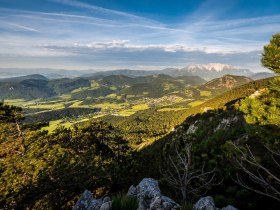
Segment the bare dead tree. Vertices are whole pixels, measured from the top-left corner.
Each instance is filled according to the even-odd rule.
[[[201,195],[207,192],[207,187],[214,185],[222,183],[215,183],[215,168],[209,171],[205,171],[205,165],[204,163],[200,169],[194,169],[192,161],[191,151],[192,145],[191,143],[184,143],[183,149],[182,147],[180,151],[178,145],[175,145],[174,151],[174,155],[168,155],[168,166],[164,168],[161,168],[161,172],[169,184],[180,191],[182,198],[182,202],[189,200],[191,195]]]
[[[280,173],[279,175],[280,169],[280,152],[272,150],[265,146],[271,158],[271,163],[273,164],[273,168],[270,169],[259,162],[248,145],[247,144],[244,151],[236,145],[233,144],[235,148],[239,155],[236,156],[234,161],[237,168],[246,174],[247,180],[243,179],[237,172],[235,181],[240,185],[245,188],[252,191],[262,195],[267,196],[276,200],[280,202]]]
[[[25,141],[24,134],[21,128],[20,122],[23,118],[23,116],[21,112],[20,113],[17,109],[13,111],[12,110],[12,114],[14,122],[16,126],[17,132],[18,130],[18,139],[20,140],[22,149],[22,154],[25,155],[27,148],[27,144],[26,146]]]

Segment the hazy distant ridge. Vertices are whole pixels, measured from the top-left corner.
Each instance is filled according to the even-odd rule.
[[[209,80],[229,74],[231,75],[235,75],[251,77],[253,79],[259,79],[276,76],[274,74],[267,72],[254,73],[248,69],[243,69],[232,66],[227,64],[215,63],[211,63],[207,64],[195,64],[182,68],[167,68],[160,70],[142,70],[120,69],[107,71],[87,70],[66,70],[60,69],[38,68],[34,69],[14,68],[0,68],[0,78],[6,78],[13,77],[24,76],[32,74],[40,74],[50,79],[63,78],[85,77],[100,78],[113,75],[122,75],[130,77],[149,76],[149,75],[162,74],[168,75],[173,77],[184,76],[198,76],[204,79]]]

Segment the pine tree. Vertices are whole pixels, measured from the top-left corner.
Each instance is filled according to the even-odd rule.
[[[261,61],[263,66],[266,67],[276,73],[280,73],[280,33],[274,34],[268,45],[264,46],[264,50],[262,54],[262,58]]]

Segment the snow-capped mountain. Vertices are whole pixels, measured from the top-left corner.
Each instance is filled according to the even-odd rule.
[[[198,76],[202,77],[204,79],[209,80],[215,78],[221,77],[225,75],[234,75],[245,76],[249,76],[254,73],[247,69],[240,69],[233,66],[227,64],[215,63],[211,63],[207,64],[196,64],[188,66],[179,70],[182,75],[187,75]]]
[[[234,67],[227,64],[215,63],[211,63],[207,64],[197,64],[191,65],[185,68],[190,71],[204,70],[220,72],[221,71],[235,69]]]

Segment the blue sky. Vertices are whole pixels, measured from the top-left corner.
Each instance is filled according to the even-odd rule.
[[[267,43],[274,33],[280,32],[280,0],[151,0],[37,0],[0,0],[0,67],[79,69],[118,69],[122,68],[139,69],[161,69],[167,67],[181,67],[197,63],[224,63],[257,71],[263,71],[259,61],[263,46]]]

